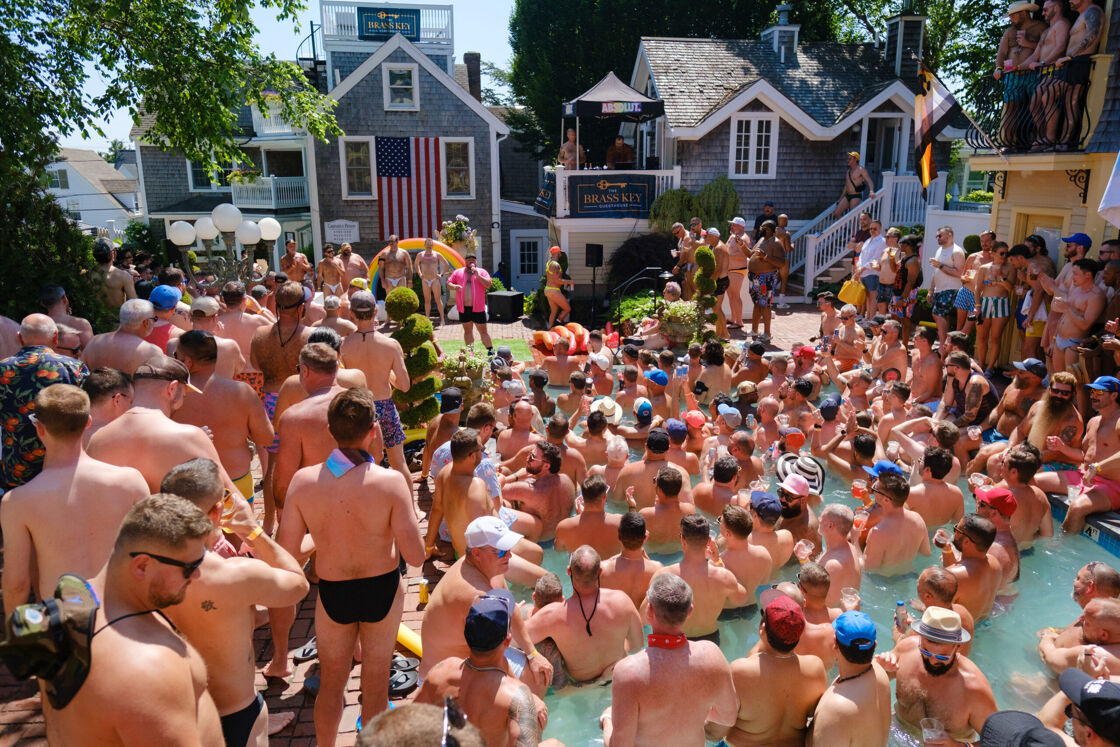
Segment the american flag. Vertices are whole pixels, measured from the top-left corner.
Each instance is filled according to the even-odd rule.
[[[439,144],[439,138],[375,137],[379,208],[379,224],[382,240],[395,233],[401,239],[412,237],[436,237],[441,226],[441,190]]]

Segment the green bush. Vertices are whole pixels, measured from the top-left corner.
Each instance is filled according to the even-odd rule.
[[[734,186],[726,175],[721,175],[704,186],[696,197],[699,207],[699,215],[703,220],[705,226],[716,226],[722,230],[738,212],[739,198]]]
[[[407,392],[403,392],[397,389],[393,389],[392,396],[395,403],[399,406],[411,404],[435,395],[442,387],[442,381],[438,376],[430,375],[413,384]]]
[[[705,296],[711,296],[715,291],[716,285],[716,281],[712,279],[709,275],[703,273],[702,270],[698,270],[695,279],[697,289]]]
[[[385,306],[387,315],[394,321],[400,323],[418,310],[420,303],[416,293],[411,288],[403,287],[394,288],[386,297]]]
[[[490,292],[499,292],[507,290],[501,280],[496,277],[492,277],[491,284],[488,290]]]
[[[978,235],[971,234],[966,236],[965,236],[961,243],[961,245],[968,255],[974,254],[981,251],[980,239]]]
[[[700,215],[700,205],[696,198],[685,189],[680,188],[666,191],[657,197],[651,206],[649,220],[651,228],[660,233],[669,233],[673,223],[680,222],[687,226],[691,217]]]
[[[400,328],[392,333],[391,337],[399,342],[404,350],[411,350],[431,339],[433,332],[433,326],[430,320],[421,314],[415,313],[405,319]]]
[[[402,424],[406,428],[416,428],[428,422],[439,414],[439,403],[434,397],[430,397],[399,414]]]
[[[993,201],[994,197],[994,192],[977,189],[969,191],[962,199],[968,202],[985,202],[989,203]]]
[[[706,245],[697,248],[695,251],[695,259],[700,272],[710,275],[715,272],[716,266],[716,262],[713,250]]]
[[[415,380],[431,372],[437,363],[438,357],[434,347],[429,343],[425,343],[407,355],[405,361],[410,380]]]
[[[610,319],[629,319],[638,320],[651,315],[655,308],[655,299],[648,290],[628,295],[620,300],[611,300]]]

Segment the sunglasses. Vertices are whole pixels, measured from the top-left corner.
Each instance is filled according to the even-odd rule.
[[[1059,396],[1072,396],[1074,392],[1070,389],[1058,389],[1052,386],[1048,389],[1051,393]]]
[[[184,579],[189,579],[193,574],[200,567],[204,560],[207,552],[204,550],[203,555],[195,561],[187,562],[144,551],[135,551],[128,554],[133,558],[143,555],[151,558],[162,564],[175,567],[182,569]]]
[[[975,539],[965,532],[958,527],[953,528],[954,533],[959,534],[975,544],[977,544]]]
[[[450,728],[463,729],[468,719],[452,696],[446,696],[444,700],[442,737],[441,743],[441,747],[459,747],[460,743],[456,737],[450,733]]]
[[[850,320],[855,318],[854,316],[850,315],[841,315],[840,319],[845,320]]]
[[[923,648],[919,647],[920,653],[925,656],[944,663],[948,662],[952,660],[952,655],[943,655],[935,654],[926,650]]]

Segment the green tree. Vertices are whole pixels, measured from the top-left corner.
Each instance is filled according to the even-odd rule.
[[[86,282],[88,263],[80,257],[85,241],[46,195],[46,167],[56,158],[58,136],[101,133],[94,123],[101,113],[127,107],[136,122],[144,111],[155,117],[145,139],[215,168],[239,154],[236,115],[246,101],[263,106],[266,93],[278,93],[283,117],[319,138],[340,133],[332,113],[333,101],[309,87],[297,65],[261,54],[252,38],[257,31],[249,12],[254,0],[24,0],[0,3],[0,80],[0,100],[5,114],[0,124],[0,218],[0,255],[6,258],[0,293],[6,312],[19,313],[47,276],[13,272],[9,260],[16,257],[24,269],[59,268],[65,275],[55,278],[75,298],[75,287]],[[304,6],[297,0],[261,0],[261,5],[275,9],[279,18],[294,20]],[[104,84],[99,93],[86,93],[85,84],[95,74]],[[74,311],[97,317],[88,309]]]
[[[525,106],[516,123],[524,141],[531,144],[537,156],[552,160],[559,148],[561,103],[579,95],[611,70],[623,81],[629,81],[641,36],[664,36],[714,38],[756,38],[764,28],[776,21],[775,4],[753,0],[693,0],[684,6],[676,0],[570,0],[561,6],[550,0],[516,0],[509,24],[513,58],[509,79],[514,101]],[[791,0],[790,23],[800,24],[802,41],[835,40],[841,29],[832,5],[803,0]],[[581,138],[588,143],[607,142],[618,123],[581,120]],[[605,152],[591,152],[590,159],[602,161]]]
[[[122,151],[129,149],[129,146],[123,140],[116,138],[111,141],[108,151],[99,152],[99,155],[110,164],[114,163],[118,154]]]

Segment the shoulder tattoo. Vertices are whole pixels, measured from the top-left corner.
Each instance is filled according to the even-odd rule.
[[[1077,430],[1075,425],[1071,424],[1061,429],[1059,436],[1062,441],[1068,445],[1071,445],[1076,435]]]
[[[509,718],[517,722],[520,732],[516,743],[517,747],[533,747],[539,743],[541,734],[534,701],[532,694],[527,685],[519,683],[511,697],[508,713]]]

